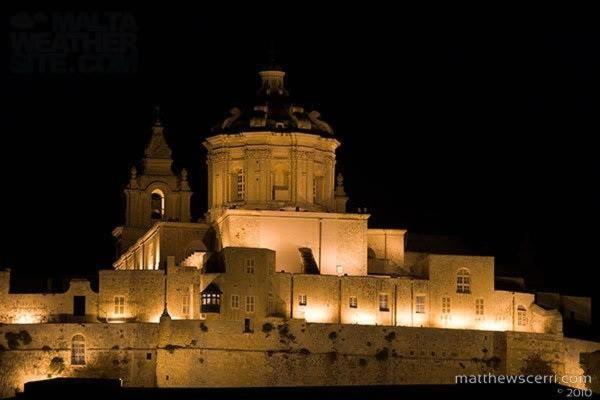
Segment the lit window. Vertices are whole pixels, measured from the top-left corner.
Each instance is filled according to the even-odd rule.
[[[463,268],[458,271],[457,276],[457,293],[470,293],[470,275],[469,271],[465,268]]]
[[[238,170],[236,174],[236,198],[239,202],[240,201],[244,200],[245,196],[245,189],[244,174],[243,170]]]
[[[527,312],[526,308],[522,305],[519,305],[517,309],[517,324],[520,326],[526,326],[527,324]]]
[[[255,310],[255,300],[254,296],[246,296],[246,312],[251,313],[253,313]]]
[[[114,314],[117,315],[124,315],[125,311],[124,309],[125,307],[125,297],[123,296],[115,296],[114,299]]]
[[[349,299],[349,307],[352,308],[357,308],[357,297],[355,296],[350,296]]]
[[[382,311],[389,311],[388,298],[388,294],[379,294],[379,310]]]
[[[217,285],[211,282],[204,290],[201,295],[201,313],[219,313],[220,311],[221,292]]]
[[[245,264],[246,269],[246,273],[250,274],[254,274],[255,270],[255,260],[251,258],[252,259],[246,259]]]
[[[85,338],[81,335],[76,335],[72,337],[71,358],[71,365],[85,365]]]
[[[480,317],[484,315],[484,300],[480,298],[475,300],[475,312],[476,316]]]
[[[239,295],[232,295],[231,298],[231,308],[234,309],[239,309]]]
[[[183,300],[182,305],[182,313],[184,317],[189,317],[190,311],[190,296],[189,294],[185,294],[182,299]]]
[[[415,312],[419,314],[425,314],[426,312],[426,296],[424,295],[417,295],[415,298]]]
[[[165,197],[162,191],[157,189],[152,192],[151,197],[151,219],[162,219],[164,215],[165,203]]]
[[[306,306],[307,304],[307,298],[306,294],[300,294],[299,297],[299,301],[298,299],[299,306]]]

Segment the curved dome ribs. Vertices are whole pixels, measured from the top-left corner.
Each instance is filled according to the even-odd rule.
[[[213,133],[235,133],[251,131],[278,131],[285,132],[295,131],[311,133],[326,136],[334,135],[330,125],[320,119],[320,113],[316,111],[307,112],[304,107],[294,104],[284,84],[285,72],[276,69],[258,72],[262,82],[257,94],[256,103],[252,106],[241,108],[235,107],[230,110],[230,115],[226,118],[213,129]]]

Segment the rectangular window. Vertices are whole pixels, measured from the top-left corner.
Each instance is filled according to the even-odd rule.
[[[182,296],[182,313],[185,318],[189,317],[190,311],[190,297],[189,293]]]
[[[442,297],[442,314],[449,314],[451,311],[451,301],[450,297]]]
[[[270,292],[268,296],[268,300],[267,309],[268,315],[270,315],[274,314],[275,310],[274,297]]]
[[[298,302],[299,306],[306,306],[307,304],[307,298],[306,294],[300,294],[298,298]]]
[[[476,316],[483,316],[484,314],[484,300],[480,298],[475,300],[475,312]]]
[[[239,309],[239,295],[234,295],[236,294],[232,295],[231,296],[231,308],[234,309]]]
[[[85,316],[86,314],[85,305],[86,301],[86,297],[84,296],[74,296],[73,299],[73,315],[76,316]]]
[[[244,200],[245,195],[245,191],[244,174],[243,170],[239,170],[237,173],[236,178],[236,188],[237,200],[242,201],[240,200]]]
[[[357,308],[357,297],[355,296],[350,296],[349,299],[349,307],[352,308]]]
[[[379,310],[382,311],[389,311],[388,296],[388,294],[379,294]]]
[[[123,296],[115,296],[114,299],[114,314],[117,315],[124,315],[125,311],[124,309],[125,305],[125,297]]]
[[[255,270],[255,260],[252,258],[248,259],[246,259],[245,263],[246,273],[250,274],[254,274]]]
[[[251,313],[253,313],[255,310],[255,300],[254,296],[246,296],[246,312]]]
[[[415,298],[415,312],[419,314],[425,314],[426,312],[426,296],[424,295],[417,295]]]

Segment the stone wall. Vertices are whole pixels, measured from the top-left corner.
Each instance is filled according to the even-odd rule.
[[[327,324],[277,318],[267,318],[256,322],[253,332],[246,332],[243,321],[222,320],[178,320],[164,319],[159,323],[2,325],[0,332],[0,396],[10,396],[27,381],[58,377],[80,377],[121,378],[126,386],[170,387],[234,386],[342,385],[395,384],[452,384],[456,375],[494,374],[517,374],[532,370],[529,361],[539,360],[554,373],[580,374],[584,371],[575,367],[578,353],[598,351],[598,343],[564,340],[561,335],[425,328]],[[76,334],[85,337],[85,366],[71,365],[71,341]],[[539,362],[531,364],[539,367]]]
[[[367,275],[367,214],[345,214],[279,211],[226,210],[217,222],[221,247],[246,247],[270,249],[276,251],[276,270],[297,273],[305,272],[299,249],[304,248],[311,249],[315,261],[319,268],[321,274],[338,275],[344,274],[353,275]]]
[[[313,324],[298,320],[284,322],[273,319],[251,333],[244,333],[242,323],[217,321],[172,321],[170,334],[163,335],[158,352],[157,385],[166,387],[195,385],[200,386],[276,386],[299,385],[438,384],[452,384],[457,374],[505,373],[516,369],[518,360],[507,359],[508,354],[518,358],[525,355],[523,345],[535,343],[541,346],[528,350],[539,352],[544,358],[555,360],[553,364],[560,371],[562,367],[561,358],[555,359],[555,351],[561,347],[561,337],[535,334],[521,334],[519,338],[509,337],[508,333],[464,330],[325,324]],[[506,351],[512,345],[519,346],[516,351]]]
[[[74,310],[74,296],[85,296],[85,316],[78,318],[80,322],[95,321],[97,317],[98,293],[92,291],[88,280],[71,279],[69,287],[64,293],[40,293],[26,294],[9,292],[9,283],[10,277],[8,272],[1,271],[4,283],[0,292],[0,323],[28,323],[51,322],[64,322],[72,318]]]
[[[23,325],[0,325],[0,398],[14,395],[16,390],[22,390],[24,382],[62,376],[73,377],[121,378],[126,386],[155,386],[156,354],[156,345],[158,338],[158,324],[97,324],[45,324]],[[74,335],[82,335],[85,340],[85,365],[71,365],[71,345]]]

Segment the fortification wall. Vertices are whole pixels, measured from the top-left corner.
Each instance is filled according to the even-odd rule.
[[[54,324],[4,325],[0,326],[0,397],[14,396],[16,390],[22,390],[24,382],[61,376],[71,377],[122,378],[125,385],[155,387],[156,355],[156,346],[158,338],[158,324],[129,323],[117,324],[93,324]],[[82,335],[85,339],[85,365],[71,365],[71,354],[72,338],[76,335]]]
[[[172,321],[169,333],[162,330],[157,367],[157,386],[250,386],[390,384],[432,384],[453,383],[457,374],[484,374],[489,372],[499,374],[518,368],[518,361],[507,357],[528,357],[526,346],[535,346],[528,351],[539,353],[544,359],[551,360],[556,369],[562,371],[561,336],[526,334],[514,337],[504,332],[424,328],[323,324],[313,324],[298,320],[285,322],[274,320],[256,327],[254,333],[243,333],[243,324],[239,322],[209,321]],[[518,346],[518,351],[508,350],[511,345]]]
[[[564,343],[561,335],[430,328],[321,324],[271,318],[255,325],[252,333],[244,333],[244,321],[208,320],[166,320],[159,323],[2,325],[0,331],[0,396],[11,396],[27,381],[61,376],[74,377],[122,378],[124,385],[154,387],[332,385],[406,384],[453,384],[456,375],[520,373],[541,363],[528,364],[528,360],[541,360],[557,373],[573,373],[573,360],[565,370]],[[85,366],[71,365],[72,338],[81,334],[85,339]]]

